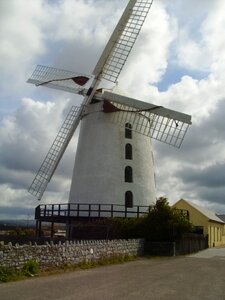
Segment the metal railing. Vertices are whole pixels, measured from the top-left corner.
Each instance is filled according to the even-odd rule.
[[[58,218],[67,219],[72,218],[70,219],[81,218],[106,218],[121,217],[126,218],[133,217],[138,218],[142,215],[147,215],[152,207],[150,206],[139,206],[127,207],[123,205],[113,204],[92,204],[70,203],[65,204],[52,204],[40,205],[36,207],[35,212],[35,219],[41,219]]]

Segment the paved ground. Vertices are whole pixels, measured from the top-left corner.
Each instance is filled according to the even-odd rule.
[[[0,284],[0,300],[46,300],[57,299],[70,300],[75,299],[84,300],[104,300],[117,299],[130,300],[134,299],[173,300],[225,300],[225,248],[219,249],[213,248],[188,257],[141,259],[136,261],[120,265],[106,266],[93,269],[40,278],[36,278],[18,282]]]
[[[201,258],[212,258],[225,259],[225,248],[223,247],[219,248],[211,248],[204,250],[192,255],[190,255],[190,257]]]

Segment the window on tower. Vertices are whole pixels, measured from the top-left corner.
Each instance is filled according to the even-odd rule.
[[[126,144],[125,149],[125,158],[128,159],[132,160],[132,145],[130,144]]]
[[[128,165],[125,169],[125,182],[133,182],[133,171],[131,167],[129,166]]]
[[[129,208],[132,208],[133,206],[133,193],[130,191],[126,191],[125,194],[125,206]]]
[[[126,123],[125,126],[125,138],[132,139],[132,125],[130,123]]]

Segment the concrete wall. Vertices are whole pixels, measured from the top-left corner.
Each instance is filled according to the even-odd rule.
[[[114,255],[136,255],[134,256],[142,255],[144,251],[144,240],[138,239],[134,239],[130,240],[117,240],[105,241],[107,240],[94,241],[67,242],[63,244],[59,243],[58,244],[48,243],[45,245],[16,245],[14,246],[10,243],[6,245],[2,242],[0,244],[0,267],[15,267],[19,269],[28,261],[32,259],[37,261],[40,267],[58,266],[66,264],[77,264],[83,261],[93,261],[103,257],[110,257]]]

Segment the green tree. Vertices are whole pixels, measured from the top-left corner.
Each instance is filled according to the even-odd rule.
[[[144,234],[146,239],[152,241],[171,241],[179,237],[184,233],[190,232],[192,230],[192,226],[187,217],[183,215],[181,211],[170,207],[167,198],[160,197],[155,204],[151,209],[147,217],[143,219],[143,226],[145,234]]]

